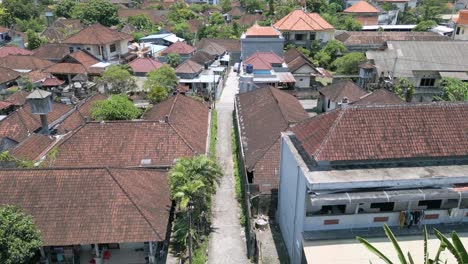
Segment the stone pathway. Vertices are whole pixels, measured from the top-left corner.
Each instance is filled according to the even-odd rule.
[[[213,217],[212,224],[213,232],[210,234],[208,264],[227,264],[231,263],[235,264],[250,263],[246,256],[246,246],[244,232],[239,220],[240,210],[238,203],[235,197],[235,181],[233,173],[233,167],[231,141],[232,121],[232,115],[234,107],[234,99],[238,89],[238,79],[235,72],[230,72],[220,99],[216,104],[216,108],[218,113],[217,156],[224,172],[224,175],[220,182],[213,203]]]

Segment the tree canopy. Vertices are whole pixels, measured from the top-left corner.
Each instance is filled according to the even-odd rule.
[[[5,264],[10,264],[27,263],[31,260],[42,245],[40,233],[35,225],[31,216],[27,215],[19,208],[12,206],[8,206],[4,207],[0,207],[0,263]]]
[[[177,84],[177,77],[174,70],[169,65],[165,65],[161,67],[148,73],[146,81],[144,83],[144,87],[146,91],[151,91],[153,87],[161,86],[162,87],[166,88],[168,92],[172,90]]]
[[[92,118],[99,121],[106,120],[130,120],[138,118],[141,114],[141,111],[137,108],[134,105],[127,97],[125,94],[121,94],[117,95],[111,95],[107,100],[96,101],[93,105],[91,110],[91,114]]]
[[[175,245],[182,253],[186,248],[186,243],[189,231],[195,239],[195,246],[198,242],[197,238],[201,235],[205,235],[208,228],[211,211],[211,198],[215,191],[215,183],[222,175],[221,169],[215,161],[205,156],[198,156],[190,158],[183,158],[178,160],[169,173],[170,192],[172,199],[176,202],[180,212],[177,216],[174,225],[174,235]],[[190,230],[188,220],[185,213],[190,202],[193,202],[193,216],[194,226],[198,227],[197,230]]]
[[[443,78],[441,82],[443,93],[441,97],[437,98],[442,100],[449,101],[468,101],[468,83],[467,83],[455,78]]]
[[[57,17],[60,17],[71,18],[73,13],[74,8],[78,5],[79,5],[79,2],[78,1],[70,0],[63,0],[59,2],[58,2],[56,6],[55,13]]]
[[[332,64],[333,67],[336,67],[336,72],[342,74],[357,74],[359,70],[358,65],[366,60],[366,58],[364,54],[360,52],[352,52],[347,54],[342,57],[336,59]]]
[[[34,30],[29,29],[26,33],[28,41],[27,44],[27,49],[32,50],[33,50],[40,47],[42,44],[46,42],[45,40],[41,38],[38,34],[33,31]]]
[[[163,101],[167,99],[169,95],[168,90],[165,88],[159,85],[155,85],[157,86],[152,87],[150,91],[149,91],[147,95],[148,99],[150,99],[152,103],[158,103]]]
[[[174,68],[178,66],[181,62],[181,58],[179,54],[175,53],[169,53],[166,57],[166,61],[170,66]]]
[[[72,15],[73,17],[81,20],[83,23],[88,24],[99,23],[103,25],[108,27],[116,25],[119,23],[119,19],[117,15],[117,7],[110,2],[105,0],[90,0],[85,3],[80,3],[73,8]]]
[[[437,24],[435,21],[431,20],[425,20],[427,21],[423,21],[419,22],[413,30],[414,31],[423,31],[421,32],[427,31],[432,28],[438,25]]]
[[[111,65],[103,72],[102,76],[98,79],[98,83],[104,86],[106,91],[115,94],[124,93],[129,91],[133,91],[137,87],[135,79],[126,67],[122,65]]]

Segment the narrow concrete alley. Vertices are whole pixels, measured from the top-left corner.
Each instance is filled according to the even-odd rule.
[[[238,89],[238,79],[235,72],[231,71],[228,77],[220,99],[216,106],[218,114],[217,153],[218,160],[222,167],[224,174],[216,193],[213,205],[213,220],[212,225],[213,231],[210,236],[208,264],[224,264],[233,263],[238,264],[245,263],[249,263],[246,254],[246,246],[244,232],[239,220],[240,210],[238,203],[235,196],[235,181],[233,173],[233,166],[231,142],[232,120],[232,115],[234,108],[234,99]]]

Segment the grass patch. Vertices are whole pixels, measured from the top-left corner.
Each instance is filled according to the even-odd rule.
[[[210,138],[209,155],[211,158],[216,159],[216,150],[217,132],[218,128],[217,121],[217,111],[216,109],[212,109],[211,114],[210,133]]]
[[[238,134],[237,129],[233,128],[232,131],[232,151],[234,171],[235,183],[235,192],[237,201],[241,204],[240,224],[245,228],[247,219],[246,218],[245,190],[245,186],[244,179],[238,159],[238,155],[237,154],[239,150],[238,139],[239,135]],[[236,128],[236,120],[233,116],[234,126]]]
[[[207,261],[207,254],[208,244],[209,244],[208,240],[205,240],[204,242],[199,245],[199,247],[194,250],[193,255],[193,260],[192,258],[193,264],[205,264]]]

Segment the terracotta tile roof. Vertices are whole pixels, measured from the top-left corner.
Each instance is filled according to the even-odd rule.
[[[210,112],[208,106],[201,102],[193,98],[180,94],[178,94],[162,102],[157,104],[143,115],[143,118],[147,120],[158,121],[164,121],[167,115],[169,124],[199,153],[205,153],[207,141],[209,125],[209,118]]]
[[[226,53],[227,49],[221,45],[215,42],[208,42],[203,46],[202,50],[212,55],[220,56]]]
[[[312,74],[317,74],[321,75],[321,74],[317,69],[316,71],[316,66],[304,55],[295,48],[291,48],[284,53],[284,57],[285,61],[288,66],[290,72],[293,73],[305,65],[311,67],[312,69]]]
[[[55,77],[49,77],[51,78],[46,78],[42,83],[42,87],[50,87],[59,86],[65,83],[66,82]]]
[[[47,78],[51,77],[52,76],[50,73],[44,72],[41,70],[36,70],[26,73],[25,75],[32,83],[41,82]]]
[[[271,64],[282,64],[284,61],[284,59],[276,54],[272,52],[256,52],[244,61],[244,65],[251,64],[253,65],[254,70],[271,70],[272,68]]]
[[[104,100],[108,98],[106,96],[98,93],[87,98],[83,100],[78,104],[76,106],[74,111],[59,124],[55,127],[59,134],[63,134],[67,133],[76,129],[82,125],[88,120],[92,120],[91,117],[91,109],[93,104],[97,101]]]
[[[205,21],[200,19],[189,19],[191,20],[186,20],[186,22],[189,28],[189,32],[193,34],[196,33],[198,33],[201,28],[205,23]]]
[[[36,57],[47,60],[54,61],[58,61],[65,57],[66,55],[70,54],[69,47],[69,46],[65,44],[49,43],[44,45],[33,51],[33,55]]]
[[[198,50],[198,51],[194,53],[194,55],[189,59],[192,61],[197,63],[201,65],[204,65],[208,63],[210,64],[216,59],[216,55],[213,55],[203,50]]]
[[[55,21],[41,33],[41,36],[47,38],[51,43],[57,42],[61,42],[72,34],[82,30],[84,26],[79,19],[70,19],[60,18]]]
[[[209,47],[211,43],[215,43],[221,46],[227,50],[229,52],[240,52],[241,48],[240,47],[240,40],[238,39],[216,39],[202,38],[197,44],[197,48],[202,50],[206,47]]]
[[[90,54],[82,50],[77,51],[72,53],[66,56],[58,63],[44,70],[46,72],[57,74],[87,74],[85,73],[97,74],[101,73],[102,69],[91,67],[96,64],[100,61]]]
[[[405,159],[416,158],[450,158],[468,155],[468,103],[444,103],[412,104],[361,106],[350,106],[323,114],[300,123],[291,129],[309,156],[316,160],[333,161]]]
[[[4,100],[7,102],[9,102],[16,106],[21,106],[25,104],[26,102],[26,98],[29,94],[28,92],[23,90],[19,90]]]
[[[16,79],[22,75],[18,72],[8,68],[0,67],[0,84],[1,84],[12,81]]]
[[[95,45],[103,45],[112,43],[117,41],[126,40],[130,41],[134,38],[131,35],[114,30],[111,29],[99,24],[94,24],[83,29],[77,33],[66,39],[63,43],[72,44]]]
[[[7,57],[5,56],[12,55],[32,55],[33,53],[34,52],[24,49],[14,46],[7,46],[9,45],[0,47],[0,58]]]
[[[12,113],[0,122],[0,138],[8,138],[13,140],[19,143],[27,138],[30,134],[34,132],[41,127],[40,116],[32,114],[29,104],[26,102],[24,106]],[[66,114],[71,110],[71,106],[59,103],[53,102],[52,110],[47,116],[49,125],[50,125]],[[11,98],[7,98],[6,101],[9,99]]]
[[[150,58],[136,58],[136,59],[129,63],[128,64],[133,71],[134,72],[143,73],[147,73],[159,68],[163,66],[164,65],[160,62],[154,59]]]
[[[347,31],[336,36],[335,39],[336,39],[342,42],[346,45],[384,45],[388,41],[395,41],[399,40],[410,41],[444,41],[448,40],[448,36],[442,36],[436,33],[432,32],[391,32],[357,31]]]
[[[461,25],[468,25],[468,10],[461,10],[459,11],[459,15],[458,17],[455,21],[456,24]]]
[[[281,31],[317,31],[333,29],[335,28],[325,20],[317,13],[307,13],[302,10],[295,10],[290,13],[278,21],[273,25],[276,28]]]
[[[271,36],[272,37],[276,37],[281,35],[281,33],[271,26],[259,26],[258,24],[254,24],[253,26],[248,29],[247,30],[245,33],[246,36],[251,37],[259,36],[262,37],[267,37]]]
[[[243,144],[245,159],[245,166],[250,171],[255,170],[254,177],[254,183],[258,183],[271,184],[271,186],[260,186],[262,192],[277,188],[277,180],[275,172],[279,167],[279,147],[275,146],[280,138],[280,133],[287,130],[290,125],[307,118],[307,114],[299,102],[295,97],[276,88],[270,87],[264,87],[245,93],[238,94],[236,97],[236,103],[238,111],[239,121],[241,125],[241,139]],[[264,157],[268,152],[270,157]]]
[[[52,145],[56,140],[51,136],[36,134],[32,134],[9,152],[14,157],[23,160],[35,161],[44,155],[46,152]]]
[[[343,12],[348,13],[380,13],[380,10],[375,7],[367,2],[362,0],[345,9]]]
[[[58,246],[78,244],[105,243],[122,243],[154,241],[163,241],[166,234],[171,204],[167,176],[165,171],[139,169],[36,169],[32,170],[0,170],[0,205],[10,204],[18,206],[32,216],[41,233],[44,246]]]
[[[253,25],[258,21],[262,21],[266,19],[266,18],[263,14],[259,14],[255,13],[257,14],[242,14],[238,20],[233,20],[241,26],[245,26],[249,27]]]
[[[53,63],[49,61],[38,58],[33,56],[21,55],[8,55],[8,56],[1,58],[0,59],[0,66],[16,70],[16,69],[21,70],[41,70],[53,65]]]
[[[177,67],[175,69],[176,74],[198,74],[203,71],[204,68],[205,67],[191,60],[187,60],[185,61]]]
[[[346,80],[344,81],[340,81],[322,88],[318,92],[323,95],[329,99],[334,102],[340,103],[344,97],[347,97],[350,103],[359,100],[363,96],[368,93],[352,82],[352,81]]]
[[[382,88],[375,91],[366,95],[365,95],[358,100],[354,102],[351,103],[355,105],[377,104],[395,104],[404,103],[404,101],[400,99],[397,95],[392,92]]]
[[[122,8],[118,10],[118,16],[122,18],[127,18],[131,16],[141,15],[142,14],[146,15],[153,23],[156,23],[167,22],[167,15],[169,11],[167,10],[146,9],[132,9]]]
[[[0,110],[4,110],[12,106],[13,106],[13,104],[9,102],[4,101],[0,101]]]
[[[87,73],[87,71],[85,67],[81,64],[77,63],[58,63],[51,66],[44,70],[44,72],[52,73],[53,74],[83,74]]]
[[[175,159],[183,157],[189,157],[200,153],[184,139],[172,125],[156,121],[115,121],[111,122],[93,122],[87,123],[78,129],[69,137],[58,145],[58,153],[56,159],[47,161],[49,167],[81,167],[104,166],[118,166],[122,167],[146,165],[150,166],[172,166]]]
[[[196,50],[197,49],[193,47],[185,43],[186,42],[177,41],[171,45],[166,49],[160,53],[166,55],[172,53],[183,55],[186,55],[194,53]]]

